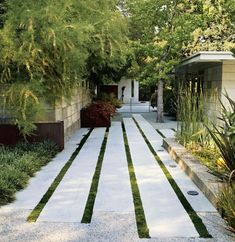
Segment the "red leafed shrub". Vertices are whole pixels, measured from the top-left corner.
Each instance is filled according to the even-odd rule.
[[[115,107],[111,104],[107,102],[102,102],[98,101],[100,102],[94,102],[85,108],[81,110],[81,127],[109,127],[111,123],[111,117],[116,111]]]

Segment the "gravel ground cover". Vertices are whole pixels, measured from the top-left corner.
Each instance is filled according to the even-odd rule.
[[[214,237],[209,239],[199,238],[161,238],[139,239],[137,231],[135,215],[134,212],[122,213],[124,212],[111,212],[95,211],[92,217],[91,224],[56,222],[58,223],[48,222],[42,222],[30,223],[26,221],[28,215],[32,211],[28,209],[12,208],[2,206],[0,209],[0,242],[12,242],[16,241],[31,242],[55,242],[59,241],[61,242],[90,241],[94,242],[99,241],[114,241],[135,242],[139,241],[148,242],[204,242],[235,242],[235,235],[226,230],[224,221],[217,212],[197,213],[201,217],[209,232]],[[173,125],[173,123],[166,123],[166,129]],[[152,114],[147,114],[153,119]],[[163,126],[156,128],[164,128]]]

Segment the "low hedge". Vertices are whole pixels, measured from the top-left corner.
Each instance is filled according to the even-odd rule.
[[[20,143],[13,147],[4,146],[0,146],[0,205],[6,204],[14,200],[16,191],[17,191],[23,188],[27,185],[29,178],[33,176],[40,168],[46,164],[55,156],[58,151],[58,147],[53,143],[49,141],[43,141],[45,142],[31,144],[27,143]]]

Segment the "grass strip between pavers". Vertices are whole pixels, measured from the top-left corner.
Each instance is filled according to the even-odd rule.
[[[137,120],[133,119],[135,123],[143,137],[150,150],[153,154],[156,160],[163,171],[169,182],[176,194],[181,203],[188,214],[196,229],[200,236],[200,237],[205,238],[212,238],[202,220],[197,214],[188,201],[171,175],[164,164],[159,157],[150,143],[139,125],[136,121]]]
[[[158,129],[155,130],[164,138],[166,138],[166,136]],[[134,121],[136,122],[135,119]]]
[[[109,128],[107,128],[106,131],[101,147],[101,148],[98,159],[94,175],[93,176],[92,183],[90,189],[88,198],[86,204],[83,216],[81,222],[82,223],[90,223],[92,218],[93,210],[97,192],[98,188],[99,181],[102,165],[107,142],[109,130]]]
[[[78,147],[73,153],[70,158],[63,167],[49,188],[35,208],[34,208],[30,214],[27,219],[28,222],[36,222],[41,212],[53,194],[57,187],[60,183],[66,173],[72,164],[74,160],[82,148],[86,141],[90,135],[93,129],[90,129],[90,130],[82,139]]]
[[[134,168],[131,155],[125,128],[124,124],[122,121],[123,139],[124,137],[125,148],[128,165],[129,174],[131,183],[132,192],[135,210],[136,222],[137,224],[138,234],[140,238],[150,238],[149,231],[146,220],[142,203],[139,190]]]

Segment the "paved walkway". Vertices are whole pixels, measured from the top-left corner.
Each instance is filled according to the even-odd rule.
[[[86,204],[90,189],[98,158],[101,146],[104,136],[105,132],[105,128],[96,128],[91,134],[81,150],[75,159],[70,168],[59,185],[40,215],[38,221],[57,222],[81,222]]]
[[[101,172],[98,190],[97,197],[96,196],[94,211],[102,211],[125,212],[134,212],[134,208],[132,195],[129,175],[128,173],[128,169],[123,137],[121,123],[119,122],[113,122],[109,130],[108,139]]]
[[[0,208],[0,241],[107,241],[140,241],[138,237],[133,201],[122,130],[121,122],[113,122],[109,130],[100,178],[93,213],[91,224],[81,224],[81,220],[84,210],[105,132],[104,128],[94,129],[68,171],[52,196],[42,211],[36,223],[25,222],[27,217],[40,200],[63,166],[77,147],[83,136],[88,130],[83,128],[75,134],[66,145],[65,150],[59,154],[31,180],[28,187],[24,190],[18,193],[16,202],[4,207]],[[186,242],[193,241],[235,241],[224,228],[224,223],[214,208],[190,179],[176,164],[162,147],[162,137],[154,130],[157,128],[168,137],[172,137],[175,133],[169,128],[175,128],[173,122],[157,127],[152,127],[151,113],[132,116],[141,128],[154,149],[194,209],[202,219],[207,228],[212,235],[214,239],[206,239],[200,238],[187,213],[178,199],[153,155],[150,151],[136,125],[131,117],[123,118],[133,163],[147,224],[152,238],[141,241]],[[195,190],[199,192],[199,196],[191,197],[187,195],[187,190]]]
[[[169,183],[161,168],[157,163],[154,156],[149,149],[138,129],[133,120],[125,117],[124,122],[126,129],[129,144],[137,181],[139,187],[140,193],[149,231],[151,237],[199,237],[199,236],[192,222]],[[161,140],[160,136],[157,141]]]

